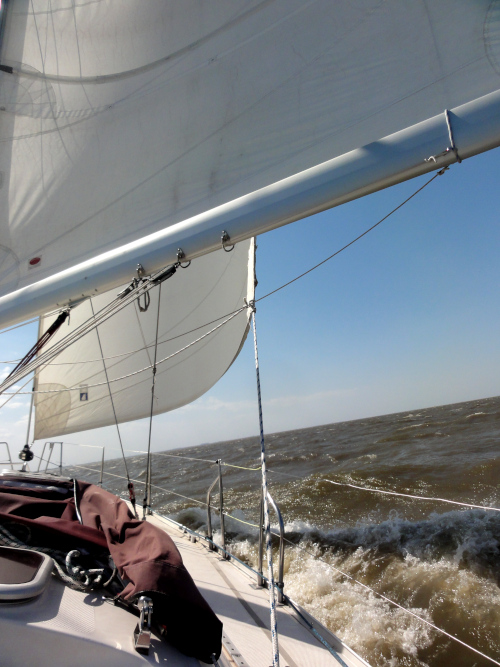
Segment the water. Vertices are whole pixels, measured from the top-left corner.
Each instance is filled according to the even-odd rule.
[[[500,397],[274,434],[266,436],[270,491],[280,507],[286,523],[286,536],[294,545],[286,547],[285,590],[373,665],[442,667],[452,665],[481,667],[492,664],[341,575],[339,569],[500,662],[500,512],[463,508],[439,502],[407,499],[332,485],[333,481],[500,508],[497,484],[500,462],[497,451],[500,437]],[[209,484],[215,479],[218,469],[210,464],[154,454],[153,484],[200,501],[198,503],[155,489],[152,506],[202,533],[206,528],[206,510],[203,504]],[[258,519],[260,472],[224,466],[224,509],[234,517],[254,524]],[[167,452],[250,468],[259,466],[260,446],[256,437]],[[256,564],[256,530],[245,523],[227,519],[230,548],[240,559]],[[144,457],[129,459],[131,477],[144,480]],[[125,484],[109,476],[108,488],[125,495]],[[112,460],[105,469],[110,473],[123,474],[123,463]],[[137,497],[144,491],[137,483]]]

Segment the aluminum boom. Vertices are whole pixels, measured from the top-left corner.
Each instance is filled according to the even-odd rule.
[[[257,235],[453,163],[457,159],[453,151],[443,152],[451,146],[446,112],[413,126],[232,201],[89,260],[0,298],[0,329],[126,283],[135,276],[138,262],[150,273],[176,261],[178,249],[182,248],[184,262],[221,248],[221,234],[226,231],[232,244]],[[500,145],[500,90],[448,111],[454,142],[462,160]],[[436,156],[436,160],[427,161],[430,156]]]

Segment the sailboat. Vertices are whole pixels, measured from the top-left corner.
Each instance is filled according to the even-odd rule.
[[[0,386],[3,393],[34,372],[34,438],[45,439],[173,410],[201,396],[228,370],[248,335],[255,301],[255,236],[426,173],[442,173],[448,166],[500,145],[500,4],[494,0],[401,3],[396,0],[335,1],[253,0],[178,3],[162,0],[81,3],[3,0],[0,30],[0,134],[1,140],[0,327],[9,327],[39,316],[39,344]],[[104,654],[131,638],[135,619],[126,621],[120,608],[112,631]],[[38,614],[47,589],[47,560],[40,557],[35,567],[41,588],[27,593]],[[76,485],[23,477],[28,485],[80,498]],[[326,657],[341,664],[363,664],[361,658],[339,643]],[[18,641],[8,660],[26,659]],[[147,625],[149,602],[141,601],[141,624]],[[239,653],[226,648],[227,664]],[[93,660],[106,664],[96,648]],[[182,658],[162,655],[162,661]]]

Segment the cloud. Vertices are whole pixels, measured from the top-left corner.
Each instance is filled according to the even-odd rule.
[[[269,407],[283,409],[289,409],[298,406],[304,407],[304,405],[313,404],[320,404],[326,401],[348,398],[352,398],[356,393],[356,389],[347,389],[343,390],[331,390],[305,395],[299,395],[301,394],[278,397],[265,402]]]
[[[269,399],[263,401],[263,406],[272,409],[289,409],[297,407],[303,407],[307,405],[318,405],[327,403],[333,400],[351,398],[356,395],[357,389],[344,389],[340,390],[331,390],[309,394],[292,394]],[[195,402],[181,408],[173,413],[175,419],[177,415],[180,419],[186,412],[195,413],[200,412],[202,413],[215,411],[236,414],[248,411],[254,413],[256,409],[257,404],[256,400],[246,400],[232,401],[222,400],[213,396],[200,398]]]
[[[7,409],[13,409],[22,408],[26,409],[29,407],[29,403],[21,401],[18,401],[12,400],[4,406],[6,410]]]
[[[234,401],[225,401],[213,396],[200,398],[194,403],[188,404],[171,414],[182,416],[181,415],[186,412],[191,412],[193,413],[200,412],[227,411],[232,413],[236,413],[251,409],[255,406],[255,402],[246,400]]]

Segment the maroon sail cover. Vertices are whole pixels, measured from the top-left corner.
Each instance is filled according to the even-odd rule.
[[[201,595],[182,562],[181,556],[174,543],[167,534],[148,522],[135,520],[124,501],[94,485],[79,481],[38,479],[20,474],[0,477],[0,523],[12,532],[24,530],[23,540],[31,546],[46,547],[65,552],[78,548],[96,556],[108,551],[126,585],[120,595],[124,600],[132,601],[140,595],[147,595],[153,599],[153,615],[156,622],[167,627],[167,639],[186,654],[210,663],[212,654],[219,658],[221,647],[222,624]],[[82,522],[78,520],[75,502],[75,494]]]

